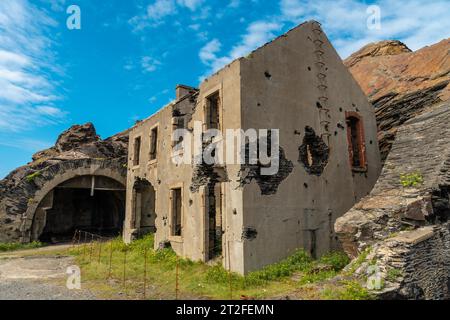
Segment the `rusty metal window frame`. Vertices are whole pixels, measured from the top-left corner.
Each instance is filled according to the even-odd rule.
[[[367,172],[367,159],[366,150],[365,133],[363,119],[359,113],[355,112],[346,112],[347,137],[348,143],[349,158],[349,162],[351,167],[354,172]],[[354,149],[352,134],[352,128],[349,121],[355,121],[356,125],[357,139],[357,149],[359,154],[358,156],[360,161],[359,165],[355,165],[354,160]]]

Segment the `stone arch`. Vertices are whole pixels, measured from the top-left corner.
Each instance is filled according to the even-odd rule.
[[[26,210],[22,216],[22,221],[20,229],[21,235],[21,242],[27,242],[31,241],[31,230],[35,216],[36,210],[49,193],[63,183],[75,178],[86,176],[105,177],[113,180],[125,187],[126,185],[126,168],[123,161],[115,159],[76,159],[62,162],[44,169],[34,179],[30,184],[34,186],[34,190],[33,197],[28,199]]]

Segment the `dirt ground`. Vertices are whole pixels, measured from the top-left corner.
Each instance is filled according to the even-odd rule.
[[[32,250],[20,251],[10,253],[4,253],[0,254],[0,300],[90,300],[97,299],[96,295],[88,290],[81,288],[81,290],[69,290],[66,285],[67,279],[69,275],[66,272],[68,267],[74,264],[73,258],[49,254],[56,247],[49,247]],[[58,249],[64,249],[64,246],[59,246]]]

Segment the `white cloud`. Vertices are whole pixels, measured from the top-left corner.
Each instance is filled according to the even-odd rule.
[[[147,17],[152,20],[159,20],[169,15],[175,14],[176,8],[175,4],[173,0],[156,0],[155,2],[147,7]]]
[[[43,150],[52,147],[53,143],[46,141],[29,138],[19,138],[8,136],[0,133],[0,146],[4,146],[17,149],[24,150],[31,152],[36,152],[36,150]]]
[[[199,24],[193,24],[189,25],[189,27],[191,30],[198,31],[201,27],[201,25]]]
[[[233,8],[238,8],[240,6],[241,2],[240,0],[230,0],[230,2],[228,6],[228,7]]]
[[[332,2],[307,0],[280,0],[281,21],[297,24],[306,20],[315,19],[322,23],[326,32],[342,57],[346,57],[366,44],[371,42],[389,39],[397,39],[406,43],[411,49],[416,50],[424,46],[435,43],[444,38],[449,37],[450,23],[448,16],[450,9],[450,2],[446,0],[433,0],[429,1],[411,0],[400,0],[396,1],[384,0],[379,0],[370,5],[378,5],[381,10],[381,30],[371,30],[366,26],[369,15],[366,11],[369,5],[357,0],[336,0]]]
[[[302,15],[305,11],[304,6],[301,5],[301,1],[299,0],[281,0],[280,4],[281,10],[282,15],[286,17],[296,18]]]
[[[141,64],[143,71],[149,73],[155,71],[160,64],[161,66],[161,62],[149,56],[144,56],[141,60]]]
[[[204,64],[208,64],[217,59],[216,53],[220,51],[221,45],[220,41],[216,39],[213,39],[204,46],[200,51],[199,56],[201,60]]]
[[[66,8],[66,0],[45,0],[45,2],[49,3],[51,7],[52,10],[60,12],[65,10]]]
[[[194,11],[204,3],[204,0],[177,0],[178,5],[183,6],[188,8],[192,11]]]
[[[57,82],[49,76],[59,70],[53,52],[53,41],[46,35],[58,24],[43,11],[38,9],[27,0],[1,0],[0,5],[0,131],[13,131],[17,132],[32,129],[37,126],[57,123],[61,121],[66,113],[54,105],[61,97],[57,94],[55,86]]]
[[[130,19],[129,22],[133,27],[135,32],[144,29],[148,27],[155,27],[159,26],[165,22],[165,18],[177,14],[179,8],[189,9],[190,11],[194,12],[200,9],[200,15],[193,17],[193,20],[197,20],[201,18],[205,18],[209,11],[208,7],[201,7],[205,0],[156,0],[149,4],[146,8],[145,14],[136,16]]]
[[[252,51],[265,44],[276,36],[275,32],[280,30],[283,26],[281,24],[274,22],[256,21],[248,26],[247,31],[241,38],[241,41],[231,49],[227,55],[221,57],[217,55],[221,48],[221,44],[219,40],[215,39],[206,44],[199,52],[199,56],[202,62],[209,67],[206,74],[199,78],[201,82],[208,75],[217,71],[227,64],[238,58],[246,55]]]
[[[276,37],[275,32],[281,30],[282,26],[281,24],[274,22],[257,21],[253,23],[248,27],[247,32],[243,37],[241,43],[236,46],[232,49],[230,57],[233,59],[235,59],[245,55],[266,43]]]

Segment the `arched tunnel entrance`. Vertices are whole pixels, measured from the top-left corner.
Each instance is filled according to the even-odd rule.
[[[113,179],[103,176],[87,175],[74,178],[66,181],[58,185],[49,192],[42,200],[35,212],[31,230],[31,240],[45,242],[49,243],[60,242],[69,240],[73,237],[75,230],[87,231],[98,235],[110,237],[120,235],[122,231],[125,214],[125,186]]]

